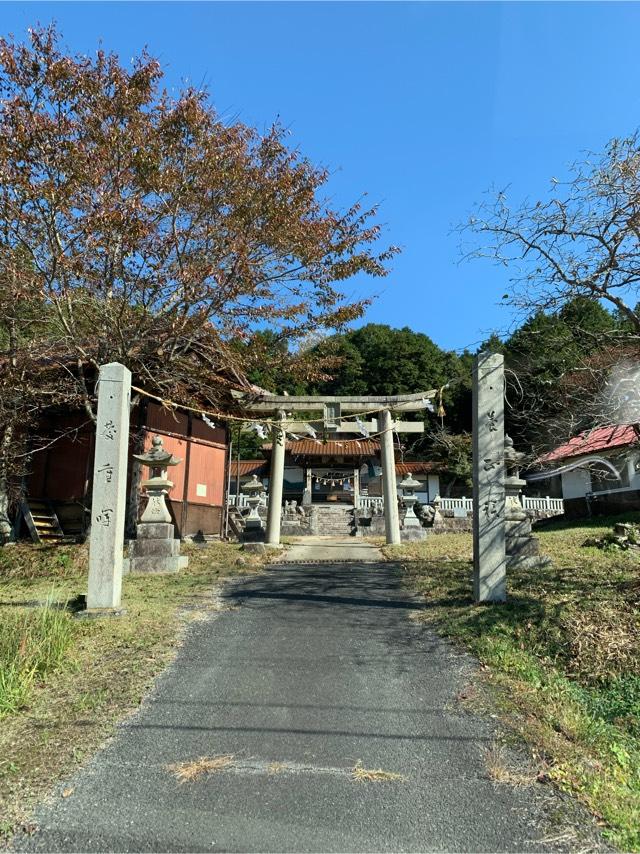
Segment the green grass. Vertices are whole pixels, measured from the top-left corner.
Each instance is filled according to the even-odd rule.
[[[5,614],[0,625],[0,719],[24,707],[37,680],[44,680],[48,674],[62,667],[67,660],[69,650],[74,640],[75,626],[69,613],[53,606],[50,600],[42,607],[30,612],[23,610]]]
[[[640,562],[633,552],[611,552],[581,545],[588,537],[604,535],[613,520],[595,520],[582,524],[559,521],[538,533],[542,552],[553,558],[553,565],[533,571],[514,570],[508,573],[508,602],[502,605],[475,606],[471,598],[472,544],[470,535],[439,535],[424,542],[385,548],[388,558],[403,560],[408,584],[424,594],[425,608],[419,616],[473,652],[485,666],[493,696],[507,722],[529,743],[550,778],[583,801],[602,824],[609,839],[624,850],[640,850]],[[638,514],[626,514],[623,521],[637,521]]]
[[[211,617],[220,607],[212,594],[219,582],[229,576],[259,571],[264,560],[258,556],[240,554],[238,545],[214,543],[203,546],[182,546],[190,559],[188,569],[169,575],[124,576],[122,603],[127,612],[119,618],[76,620],[64,604],[86,592],[88,550],[83,546],[43,547],[20,545],[0,550],[0,817],[0,838],[9,838],[19,826],[27,823],[31,809],[55,783],[89,757],[123,717],[135,710],[159,673],[174,656],[186,627],[191,621]]]

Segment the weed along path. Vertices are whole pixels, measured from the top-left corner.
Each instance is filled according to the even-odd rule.
[[[338,546],[327,549],[331,563],[305,562],[299,549],[258,575],[230,580],[223,596],[228,607],[209,620],[194,623],[175,662],[165,672],[139,712],[120,727],[115,738],[75,777],[64,782],[35,816],[36,832],[13,841],[17,850],[98,851],[532,851],[572,848],[558,828],[549,826],[548,814],[558,812],[559,800],[550,787],[500,782],[487,759],[495,756],[493,720],[467,713],[457,699],[474,679],[474,663],[410,617],[418,605],[402,588],[399,565],[381,561],[376,550],[360,549],[356,560],[341,559]]]

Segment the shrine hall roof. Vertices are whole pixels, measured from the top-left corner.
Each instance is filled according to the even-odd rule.
[[[441,472],[445,470],[443,464],[439,462],[425,461],[415,461],[413,462],[396,462],[395,468],[398,475],[415,474],[432,474]]]
[[[639,425],[633,424],[629,425],[613,425],[586,431],[582,433],[556,448],[539,459],[538,463],[547,463],[606,450],[637,444],[640,440]]]
[[[360,456],[367,457],[376,456],[380,450],[380,444],[378,440],[361,438],[357,440],[353,439],[333,440],[324,441],[319,439],[305,439],[290,441],[286,441],[285,450],[295,455],[306,456]],[[263,445],[264,450],[271,451],[271,442]]]
[[[230,469],[231,477],[243,476],[255,474],[259,475],[269,471],[269,461],[264,459],[257,459],[255,460],[234,460],[230,461]],[[444,471],[444,467],[442,463],[429,461],[415,461],[411,462],[396,462],[395,467],[398,476],[403,476],[409,473],[414,474],[430,474]]]
[[[268,468],[268,461],[264,459],[258,460],[230,460],[230,472],[232,477],[248,475],[257,474],[261,473],[266,468]]]

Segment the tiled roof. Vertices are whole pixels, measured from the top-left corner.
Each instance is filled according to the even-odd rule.
[[[431,474],[440,472],[444,470],[444,468],[442,464],[438,462],[424,461],[416,461],[414,462],[410,462],[396,463],[396,472],[398,475],[415,474]]]
[[[238,476],[238,467],[240,476],[265,473],[269,467],[269,461],[262,459],[256,460],[232,460],[230,463],[230,472],[232,478]],[[441,472],[444,466],[439,462],[423,461],[414,461],[412,462],[396,463],[396,471],[397,475],[403,476],[409,473],[416,474],[427,474]],[[354,453],[351,451],[344,451],[345,442],[341,442],[342,446],[341,453]],[[323,454],[331,455],[331,451],[324,450]],[[314,447],[321,448],[314,441]],[[377,445],[373,440],[368,440]],[[364,453],[370,454],[369,450]],[[364,441],[359,444],[364,445]],[[323,448],[328,447],[324,444]],[[327,443],[331,445],[336,443]],[[296,445],[299,443],[291,443]]]
[[[263,459],[257,460],[230,460],[230,473],[232,478],[240,474],[240,476],[258,474],[266,470],[269,465],[268,461]]]
[[[640,443],[640,425],[612,425],[584,432],[540,458],[539,463],[547,463],[584,455]]]
[[[342,456],[376,456],[380,449],[380,443],[376,440],[363,438],[359,440],[334,440],[326,441],[310,439],[303,439],[295,441],[287,441],[285,448],[294,455],[311,456],[329,456],[333,457]],[[266,450],[271,450],[271,442],[262,446]]]

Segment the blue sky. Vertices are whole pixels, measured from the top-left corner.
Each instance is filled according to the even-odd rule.
[[[291,131],[291,143],[332,172],[330,190],[336,203],[346,206],[366,191],[371,202],[380,202],[386,241],[404,247],[387,279],[353,282],[354,296],[372,289],[379,295],[364,320],[412,328],[426,333],[444,348],[471,347],[494,330],[505,331],[513,320],[509,309],[499,305],[507,274],[486,262],[459,263],[458,235],[450,233],[491,186],[509,186],[514,200],[546,194],[551,176],[562,178],[568,164],[586,150],[600,150],[611,137],[629,134],[640,125],[640,3],[170,3],[0,3],[0,32],[22,36],[30,25],[56,20],[70,49],[92,53],[99,41],[127,61],[145,46],[165,65],[168,85],[178,87],[185,81],[207,85],[220,113],[265,129],[277,116]]]

